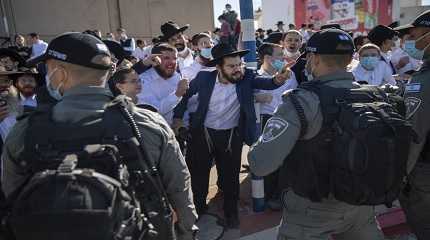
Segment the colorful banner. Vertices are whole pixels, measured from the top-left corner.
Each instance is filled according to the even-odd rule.
[[[354,31],[367,32],[374,27],[379,24],[389,25],[393,20],[392,14],[393,0],[295,0],[295,17],[296,23],[299,27],[303,23],[307,24],[312,23],[314,24],[316,29],[322,25],[329,23],[335,23],[340,24],[343,29],[350,31]]]
[[[330,14],[331,8],[331,0],[305,0],[305,4],[306,18],[307,23],[313,23],[315,26],[315,28],[318,28],[329,20],[331,19],[331,12]]]

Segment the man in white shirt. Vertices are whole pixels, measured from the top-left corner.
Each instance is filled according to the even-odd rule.
[[[284,85],[274,90],[260,90],[255,96],[256,102],[259,103],[261,129],[263,129],[267,122],[273,115],[278,106],[282,103],[282,96],[285,91],[295,89],[298,85],[293,73],[291,76]],[[258,50],[259,58],[262,62],[261,68],[257,71],[259,75],[265,77],[272,77],[284,67],[286,63],[284,60],[283,49],[281,45],[269,43],[263,43]],[[280,198],[281,190],[278,186],[279,175],[277,170],[273,173],[264,177],[264,181],[265,199],[269,208],[278,212],[281,208]],[[301,37],[300,40],[300,45],[301,43]]]
[[[123,49],[127,54],[128,55],[133,55],[131,54],[135,51],[136,47],[135,39],[133,38],[129,38],[127,35],[126,30],[122,28],[118,28],[117,31],[117,39],[123,48]]]
[[[48,45],[47,43],[40,39],[39,35],[36,33],[30,33],[29,36],[29,43],[31,44],[32,50],[31,58],[34,58],[39,56],[45,53],[46,50]]]
[[[160,54],[161,63],[145,72],[140,75],[140,79],[144,87],[144,91],[138,94],[138,104],[146,104],[154,106],[170,125],[172,122],[173,110],[182,98],[188,88],[188,79],[181,79],[181,76],[177,72],[177,51],[174,47],[167,44],[161,44],[156,46],[152,50],[152,54]]]
[[[134,52],[133,51],[133,56],[137,58],[139,60],[144,60],[147,56],[148,58],[147,52],[145,52],[145,44],[143,40],[139,39],[136,42],[136,48]]]
[[[390,28],[383,25],[378,25],[372,29],[368,34],[368,38],[370,41],[372,43],[379,47],[380,49],[381,60],[385,62],[386,63],[386,67],[390,69],[391,71],[391,75],[397,74],[396,73],[396,69],[391,61],[391,51],[395,44],[394,45],[394,40],[397,34],[397,32]]]
[[[416,71],[421,67],[422,63],[422,61],[413,58],[408,55],[404,50],[404,42],[409,38],[409,34],[406,34],[402,32],[399,34],[400,42],[399,46],[395,48],[392,52],[391,57],[391,61],[396,68],[398,74],[402,75],[406,74],[410,74]]]
[[[351,72],[353,73],[354,77],[357,82],[365,82],[371,85],[381,86],[387,84],[392,85],[396,85],[396,82],[392,75],[390,68],[388,68],[385,62],[380,60],[381,56],[381,51],[377,45],[371,44],[366,44],[358,51],[360,63],[352,68]]]
[[[183,32],[189,28],[188,24],[180,28],[176,23],[169,21],[162,25],[160,28],[163,35],[160,39],[164,42],[166,42],[177,49],[178,53],[178,65],[180,72],[186,67],[190,66],[194,62],[193,51],[187,47],[187,40]]]

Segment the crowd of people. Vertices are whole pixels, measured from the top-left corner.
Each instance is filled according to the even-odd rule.
[[[19,239],[59,239],[68,229],[68,215],[50,214],[53,209],[60,209],[62,214],[70,209],[104,209],[80,198],[101,199],[89,185],[70,180],[66,184],[42,185],[40,171],[57,169],[57,172],[75,174],[81,178],[85,175],[72,170],[94,166],[86,160],[104,158],[118,151],[118,158],[127,163],[131,182],[136,181],[136,175],[148,177],[139,183],[152,185],[159,197],[154,199],[164,207],[156,208],[161,218],[151,213],[145,201],[151,197],[138,198],[140,185],[126,185],[121,174],[117,186],[125,188],[129,198],[118,198],[139,209],[147,210],[147,218],[129,217],[110,224],[117,236],[134,236],[139,225],[141,232],[158,231],[158,239],[173,239],[168,233],[171,229],[179,239],[193,239],[197,217],[208,213],[209,172],[214,164],[218,172],[218,191],[223,194],[225,227],[238,228],[240,224],[238,202],[240,192],[239,174],[242,162],[242,146],[252,146],[248,157],[252,173],[264,177],[265,204],[274,211],[284,210],[278,239],[327,239],[330,235],[337,239],[382,239],[381,232],[376,229],[372,205],[388,204],[397,199],[400,190],[391,195],[391,191],[401,188],[399,183],[406,177],[406,161],[409,178],[399,197],[413,231],[420,240],[430,236],[428,215],[430,196],[428,193],[428,113],[426,112],[428,93],[427,81],[429,52],[430,12],[426,12],[406,27],[377,25],[366,36],[344,32],[338,24],[325,24],[317,31],[312,24],[303,24],[300,29],[290,23],[287,31],[282,20],[276,24],[276,31],[256,29],[258,70],[248,69],[242,58],[250,51],[240,47],[241,25],[237,13],[228,4],[220,18],[221,28],[187,36],[189,25],[181,26],[169,20],[160,26],[161,35],[153,38],[149,44],[145,40],[130,38],[124,28],[104,35],[99,30],[87,30],[81,33],[65,33],[47,43],[38,34],[15,35],[13,46],[0,49],[0,133],[2,143],[1,176],[3,200],[10,210],[12,233]],[[376,155],[388,159],[380,165],[367,162],[360,172],[372,172],[369,166],[387,167],[386,172],[393,174],[378,191],[384,190],[382,201],[371,185],[360,201],[352,198],[366,185],[358,182],[355,191],[345,194],[349,185],[335,187],[360,178],[349,172],[341,176],[335,163],[328,161],[346,155],[352,169],[356,160],[366,158],[368,162]],[[367,107],[365,113],[374,111],[377,114],[363,120],[377,130],[367,136],[354,131],[362,126],[349,126],[356,113]],[[129,232],[130,219],[140,219],[141,222],[169,220],[175,226],[158,229],[160,224],[146,224],[147,230],[138,224]],[[85,231],[95,232],[87,239],[106,239],[106,229],[85,228],[70,235],[83,238]],[[388,101],[388,95],[395,95],[402,100],[397,109],[386,107],[394,102]],[[411,123],[418,137],[414,144],[405,130]],[[125,144],[134,132],[138,150]],[[358,109],[353,114],[336,104],[352,101],[349,109]],[[131,116],[130,127],[119,119],[120,113],[128,113],[126,120]],[[388,146],[385,153],[366,144]],[[381,125],[388,125],[396,132],[394,137]],[[112,106],[121,105],[124,111],[115,112]],[[93,215],[73,215],[75,220]],[[32,222],[36,217],[52,220]],[[148,175],[137,170],[141,164]],[[93,168],[112,177],[97,166]],[[134,198],[144,206],[135,205]],[[87,147],[97,145],[96,151]],[[350,136],[337,133],[347,131]],[[341,116],[350,120],[341,122]],[[348,89],[349,93],[335,90]]]

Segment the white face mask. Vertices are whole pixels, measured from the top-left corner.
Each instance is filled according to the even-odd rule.
[[[61,100],[63,96],[62,95],[59,90],[63,84],[62,82],[59,84],[57,88],[55,88],[52,86],[50,78],[51,78],[54,73],[59,69],[55,68],[51,73],[46,74],[45,78],[47,89],[50,95],[50,96],[59,101],[60,100]]]

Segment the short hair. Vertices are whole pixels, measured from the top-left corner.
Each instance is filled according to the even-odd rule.
[[[143,40],[139,39],[137,41],[136,39],[136,44],[139,45],[144,43]]]
[[[117,32],[124,32],[127,31],[123,28],[117,28]]]
[[[327,55],[321,54],[319,55],[324,63],[328,66],[332,66],[344,69],[351,63],[352,59],[352,54],[335,54]]]
[[[362,46],[364,42],[364,39],[368,37],[364,35],[360,35],[360,36],[355,37],[353,41],[354,41],[354,45],[357,46]]]
[[[277,47],[282,48],[282,46],[277,44],[269,43],[263,43],[258,49],[258,54],[260,61],[262,61],[264,60],[264,56],[272,56],[275,48]]]
[[[297,26],[294,24],[290,23],[288,26],[291,28],[295,28]]]
[[[361,55],[361,54],[364,50],[371,49],[376,49],[380,54],[381,52],[380,47],[372,43],[369,43],[364,45],[358,50],[358,54]]]
[[[231,7],[231,5],[227,3],[225,6],[226,7]]]
[[[284,33],[282,37],[282,41],[284,41],[288,34],[294,33],[295,34],[299,35],[299,36],[302,40],[303,38],[300,32],[296,30],[288,30],[288,31]]]
[[[32,33],[30,33],[29,36],[33,38],[39,38],[39,34],[34,32]]]
[[[177,52],[177,49],[169,44],[165,43],[161,43],[161,44],[156,45],[152,48],[151,53],[152,54],[162,54],[163,51]]]
[[[119,83],[124,83],[128,74],[135,72],[135,70],[131,68],[124,68],[117,71],[112,75],[108,81],[108,84],[109,88],[115,97],[121,94],[120,90],[116,87],[116,84]]]

